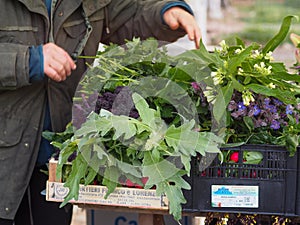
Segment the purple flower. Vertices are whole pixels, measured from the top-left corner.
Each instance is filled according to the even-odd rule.
[[[236,112],[232,112],[234,113],[231,113],[231,116],[236,119],[240,116],[240,114]]]
[[[238,110],[241,111],[246,109],[246,106],[242,103],[244,102],[239,102],[238,105]]]
[[[258,105],[254,105],[253,110],[253,115],[256,116],[260,114],[261,112],[261,110]]]
[[[254,126],[257,128],[262,127],[266,127],[267,125],[267,123],[261,119],[257,119],[259,120],[254,120]]]
[[[266,109],[267,109],[272,113],[277,113],[277,109],[275,105],[266,105]]]
[[[271,128],[274,130],[278,130],[280,127],[280,123],[276,120],[272,120],[270,127]]]
[[[270,104],[270,98],[265,98],[264,101],[265,104],[268,105]]]
[[[271,116],[273,116],[273,119],[280,119],[280,117],[278,113],[275,113]]]
[[[233,100],[232,99],[229,103],[228,108],[229,111],[233,111],[233,110],[237,109],[237,105],[235,101]]]
[[[257,106],[255,103],[251,103],[249,107],[248,106],[249,110],[248,115],[249,117],[258,116],[261,112],[261,110],[258,104]]]
[[[191,84],[195,92],[199,92],[201,90],[199,84],[196,82],[192,82]]]
[[[280,106],[283,104],[281,101],[275,98],[274,97],[273,101],[275,105]]]
[[[294,107],[292,105],[288,104],[286,107],[286,114],[292,114],[293,112]]]

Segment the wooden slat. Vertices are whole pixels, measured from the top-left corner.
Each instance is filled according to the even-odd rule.
[[[56,177],[56,175],[57,161],[51,160],[49,162],[49,176],[48,181],[53,182],[61,182],[59,178],[58,180]]]

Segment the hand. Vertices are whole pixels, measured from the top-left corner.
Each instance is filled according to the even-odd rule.
[[[176,30],[180,27],[184,29],[186,32],[188,36],[189,40],[194,41],[195,43],[196,48],[199,48],[199,45],[201,36],[201,32],[199,27],[193,15],[190,14],[190,13],[183,9],[179,7],[173,7],[169,9],[164,13],[163,18],[165,22],[172,30]]]
[[[76,65],[72,59],[67,52],[58,46],[52,43],[48,43],[43,46],[44,64],[44,73],[51,79],[58,82],[64,81],[71,73],[71,71],[76,69]]]

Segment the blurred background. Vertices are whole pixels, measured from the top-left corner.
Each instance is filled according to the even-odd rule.
[[[214,10],[215,6],[211,7],[208,7],[207,32],[208,40],[208,44],[217,44],[221,39],[225,39],[231,36],[238,36],[245,40],[258,42],[259,43],[264,43],[272,37],[278,30],[283,18],[288,15],[300,15],[300,0],[220,0],[216,0],[222,3],[220,3],[221,10]],[[295,32],[300,32],[300,22],[295,20],[291,28]],[[209,1],[211,5],[213,1]]]
[[[278,32],[283,18],[288,15],[297,15],[300,19],[300,0],[187,0],[194,10],[199,24],[202,29],[204,43],[206,44],[208,48],[212,48],[217,45],[221,40],[229,40],[237,36],[247,42],[256,42],[264,45],[269,40]],[[289,66],[295,62],[294,55],[294,48],[288,36],[285,41],[275,52],[275,59],[284,62]],[[300,21],[293,20],[290,32],[300,34]]]

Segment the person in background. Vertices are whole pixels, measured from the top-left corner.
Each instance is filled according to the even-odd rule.
[[[122,44],[136,36],[144,39],[151,37],[161,40],[172,42],[187,34],[190,40],[194,42],[197,49],[201,37],[200,30],[193,16],[192,10],[184,1],[176,0],[65,0],[0,0],[0,7],[0,176],[0,225],[70,225],[72,214],[72,206],[68,205],[63,208],[59,208],[59,203],[47,202],[41,193],[45,188],[47,176],[39,171],[44,168],[53,151],[49,142],[42,138],[42,130],[49,130],[61,133],[69,121],[71,121],[72,101],[76,88],[86,68],[86,63],[91,64],[93,60],[84,58],[76,58],[80,55],[85,56],[96,55],[99,43],[107,44],[111,43]]]

